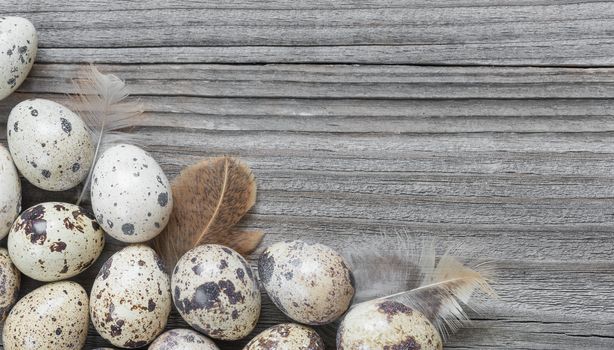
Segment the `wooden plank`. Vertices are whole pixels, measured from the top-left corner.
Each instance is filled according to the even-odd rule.
[[[375,243],[383,249],[395,249],[394,242],[381,236],[406,232],[416,239],[435,238],[471,262],[493,261],[497,272],[497,287],[502,299],[484,303],[474,323],[450,339],[448,348],[461,349],[611,349],[614,345],[614,297],[611,293],[614,245],[612,217],[614,191],[611,161],[614,155],[613,69],[469,67],[364,66],[332,65],[158,65],[101,65],[102,70],[123,76],[146,106],[148,118],[144,125],[134,130],[140,143],[152,153],[170,177],[201,157],[225,154],[238,155],[251,165],[258,179],[259,201],[242,226],[266,230],[265,243],[251,259],[253,265],[263,247],[283,239],[306,239],[322,242],[340,250],[351,244]],[[21,90],[0,104],[0,142],[5,143],[5,122],[11,106],[29,97],[46,97],[68,104],[66,93],[73,91],[71,80],[82,66],[63,64],[38,64]],[[44,193],[25,183],[25,205],[47,200],[73,201],[77,190],[61,193]],[[286,319],[265,296],[261,321],[256,332]],[[111,239],[97,265],[76,279],[88,287],[103,261],[123,245]],[[92,329],[88,337],[88,348],[105,344]],[[177,314],[171,315],[169,327],[186,326]],[[25,278],[24,293],[40,284]],[[221,344],[223,349],[237,349],[245,342]]]
[[[279,2],[263,5],[256,2],[244,1],[219,5],[215,2],[174,2],[166,6],[164,1],[153,1],[148,9],[136,4],[123,9],[119,3],[110,9],[96,1],[79,1],[58,7],[55,1],[20,2],[12,0],[0,7],[0,13],[26,16],[34,22],[40,34],[40,62],[80,62],[92,60],[103,62],[129,63],[188,62],[204,63],[317,62],[471,65],[476,64],[503,65],[612,65],[614,4],[610,2],[564,2],[544,1],[534,4],[524,1],[464,1],[458,4],[447,0],[440,3],[389,1],[376,1],[365,4],[346,2],[337,5],[320,1],[313,5],[301,1],[298,8]]]
[[[132,90],[147,106],[146,126],[202,130],[385,133],[532,132],[605,132],[614,130],[611,112],[614,108],[614,70],[610,68],[590,69],[567,68],[439,67],[394,66],[302,65],[266,65],[262,66],[224,65],[153,65],[135,66],[114,65],[100,67],[103,71],[116,74],[126,79]],[[19,93],[14,95],[0,107],[0,114],[8,115],[10,108],[21,100],[31,97],[51,98],[63,103],[71,103],[64,94],[74,92],[73,80],[83,67],[63,64],[37,64]],[[381,122],[373,123],[374,118]]]

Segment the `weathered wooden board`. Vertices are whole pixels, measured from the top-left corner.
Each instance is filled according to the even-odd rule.
[[[11,107],[25,98],[42,97],[69,104],[66,94],[74,91],[71,81],[86,62],[112,63],[99,69],[122,76],[145,105],[147,118],[134,132],[172,178],[185,166],[203,157],[225,154],[237,155],[250,164],[258,179],[259,201],[242,226],[266,230],[265,246],[279,240],[299,238],[322,242],[338,249],[371,239],[381,249],[395,249],[394,241],[382,238],[383,234],[408,233],[417,240],[434,237],[445,247],[453,247],[469,261],[493,261],[501,300],[485,302],[475,322],[450,339],[449,349],[614,349],[614,179],[611,164],[614,159],[614,4],[610,2],[541,0],[379,1],[233,1],[229,2],[163,1],[84,1],[62,4],[52,1],[0,1],[0,13],[30,17],[40,31],[41,47],[37,65],[20,91],[0,103],[0,142],[6,143],[6,120]],[[48,193],[24,184],[25,205],[48,200],[73,201],[76,192]],[[266,297],[258,330],[286,320]],[[101,263],[122,245],[112,240],[97,265],[75,279],[89,286]],[[92,329],[86,349],[106,344]],[[179,316],[173,313],[168,327],[184,326]],[[222,349],[239,349],[244,342],[223,344]],[[24,293],[39,285],[26,278]]]
[[[325,62],[330,63],[493,65],[612,65],[614,61],[614,3],[605,1],[502,0],[424,1],[383,0],[377,1],[270,1],[150,1],[139,4],[132,1],[118,1],[111,4],[97,0],[68,2],[61,4],[54,0],[4,0],[0,5],[0,13],[23,15],[32,19],[39,29],[42,49],[39,58],[40,62],[72,62],[89,61],[123,63],[195,62],[234,63],[290,62],[295,63]]]

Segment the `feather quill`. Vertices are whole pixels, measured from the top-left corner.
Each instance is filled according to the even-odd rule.
[[[225,245],[245,255],[254,251],[265,234],[259,230],[243,231],[234,227],[254,205],[256,200],[256,182],[250,168],[238,159],[226,156],[206,159],[184,169],[174,180],[172,184],[174,207],[168,224],[164,231],[152,241],[152,246],[172,268],[184,253],[198,245],[212,243]]]
[[[437,328],[444,339],[455,332],[470,319],[464,309],[468,306],[477,289],[490,296],[497,297],[489,283],[491,271],[486,263],[472,268],[466,266],[446,252],[437,262],[434,241],[428,241],[414,246],[408,236],[398,235],[396,249],[392,251],[379,251],[372,248],[372,244],[353,248],[345,252],[346,259],[353,270],[356,281],[356,293],[355,304],[378,299],[388,299],[398,301],[423,313]]]
[[[84,70],[80,77],[74,81],[77,92],[76,96],[73,100],[73,107],[83,119],[88,127],[96,144],[93,163],[90,169],[77,203],[78,206],[88,192],[93,170],[99,155],[105,146],[111,143],[126,140],[126,134],[116,132],[119,130],[134,126],[139,122],[143,112],[143,105],[138,102],[123,102],[129,95],[125,82],[113,74],[102,74],[94,65],[90,65],[88,69]]]

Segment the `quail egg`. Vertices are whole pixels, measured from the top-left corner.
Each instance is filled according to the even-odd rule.
[[[8,151],[0,144],[0,240],[8,234],[9,230],[15,219],[21,210],[21,186],[19,176]]]
[[[5,248],[0,248],[0,323],[5,320],[9,312],[17,300],[20,286],[21,276],[19,272],[10,259],[8,252]]]
[[[131,243],[142,242],[152,239],[161,232],[168,222],[173,205],[171,188],[167,178],[157,162],[147,153],[136,146],[121,144],[107,149],[99,159],[95,166],[91,188],[91,200],[96,217],[106,232],[118,240]]]
[[[260,280],[269,297],[282,312],[292,319],[298,322],[311,325],[320,325],[332,322],[341,316],[349,307],[355,293],[353,276],[342,256],[327,246],[320,244],[311,244],[297,240],[276,243],[265,250],[259,259],[258,268]]]
[[[10,232],[7,245],[11,259],[20,271],[31,278],[41,281],[55,281],[72,277],[82,272],[94,263],[101,253],[104,247],[104,233],[92,215],[84,209],[73,204],[56,202],[49,202],[36,205],[22,212],[14,223]]]
[[[5,350],[46,350],[69,349],[79,350],[84,347],[88,329],[88,300],[86,292],[78,283],[64,281],[44,285],[26,295],[14,306],[6,320],[3,331],[3,344]]]
[[[352,350],[356,349],[369,350],[392,349],[406,349],[439,350],[443,349],[443,344],[440,334],[430,321],[421,313],[397,301],[386,300],[361,303],[352,308],[345,316],[338,330],[337,337],[337,350]]]
[[[166,325],[171,308],[170,280],[163,263],[159,256],[149,247],[142,245],[135,245],[126,247],[112,255],[103,265],[93,284],[90,299],[90,310],[92,322],[99,334],[113,345],[124,348],[140,348],[152,342],[163,330]]]
[[[219,350],[219,349],[212,340],[192,330],[186,329],[173,329],[175,330],[170,330],[162,334],[150,345],[149,350]]]
[[[312,329],[302,325],[291,323],[286,323],[274,326],[267,329],[259,334],[246,345],[242,350],[325,350],[325,346],[320,336]]]
[[[94,148],[89,130],[81,118],[67,108],[55,102],[43,99],[30,99],[22,102],[15,106],[9,115],[7,128],[9,149],[16,166],[25,178],[34,185],[42,189],[50,191],[63,191],[77,186],[87,175],[93,160]]]
[[[37,38],[36,31],[32,23],[25,18],[17,17],[8,17],[0,16],[0,101],[13,92],[23,83],[31,69],[34,62],[37,51]]]
[[[245,337],[254,329],[260,313],[261,301],[260,291],[251,269],[243,257],[232,249],[219,245],[210,244],[196,247],[186,253],[178,262],[174,270],[171,283],[174,303],[177,309],[185,321],[195,329],[215,339],[230,340],[236,340]]]

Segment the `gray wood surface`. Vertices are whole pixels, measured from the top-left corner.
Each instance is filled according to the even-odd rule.
[[[172,178],[183,167],[203,157],[225,154],[239,156],[252,166],[259,185],[258,204],[242,225],[267,231],[263,247],[282,239],[304,238],[339,248],[369,240],[382,249],[394,249],[394,242],[382,238],[383,234],[408,233],[417,240],[432,236],[470,261],[493,261],[501,300],[483,303],[473,323],[451,338],[447,349],[614,349],[614,174],[614,3],[605,1],[489,0],[248,1],[79,1],[62,4],[51,0],[2,0],[0,13],[30,17],[40,32],[40,53],[35,68],[19,91],[0,103],[0,142],[5,143],[5,122],[11,107],[32,95],[68,103],[67,93],[74,91],[70,80],[87,61],[101,63],[100,70],[122,76],[146,106],[147,120],[133,132]],[[45,193],[25,183],[25,205],[48,200],[74,200],[75,192]],[[266,297],[258,330],[285,320]],[[75,279],[89,287],[101,263],[122,245],[112,240],[97,265]],[[106,345],[92,330],[86,348]],[[183,326],[180,317],[173,313],[168,327]],[[240,349],[241,342],[222,344],[222,349]],[[26,279],[24,293],[39,284]]]

